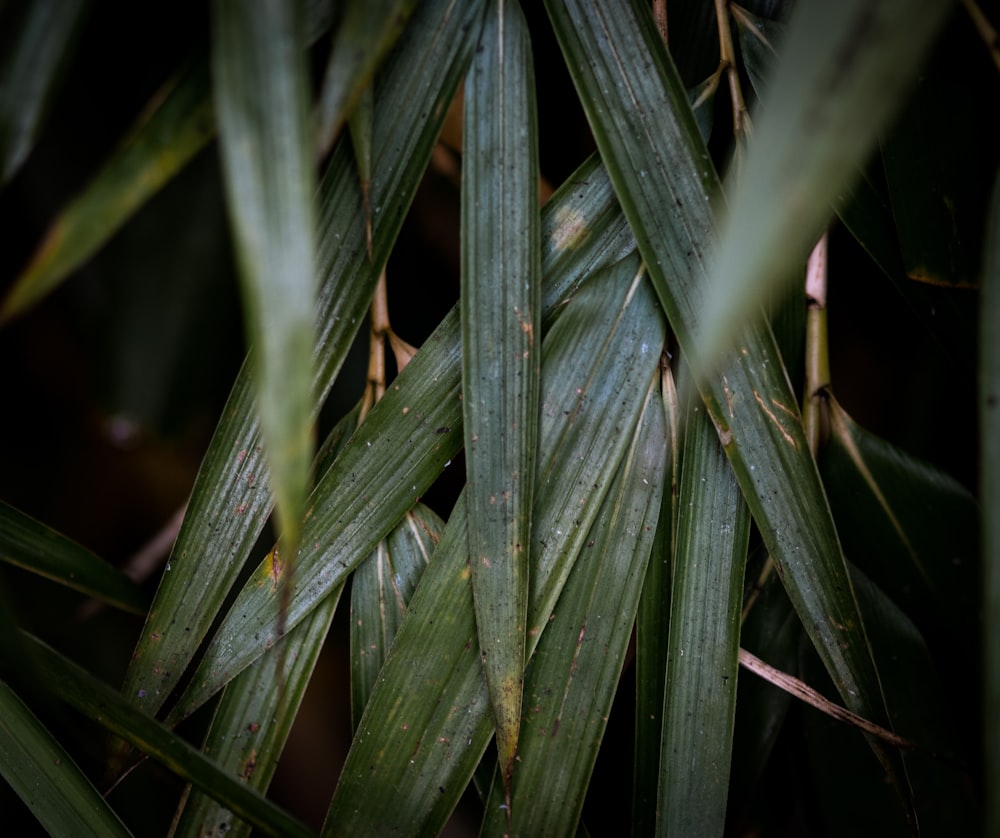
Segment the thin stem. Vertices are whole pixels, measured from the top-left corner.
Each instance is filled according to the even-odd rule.
[[[735,139],[739,142],[746,139],[751,134],[751,125],[749,115],[742,92],[729,20],[728,0],[715,0],[716,15],[719,34],[720,62],[720,70],[725,70],[729,84],[733,115],[733,131]]]
[[[996,30],[974,0],[963,0],[963,4],[977,30],[985,44],[996,66],[1000,71],[1000,36]]]
[[[830,382],[829,354],[826,301],[827,293],[827,234],[824,233],[815,246],[808,260],[806,284],[807,307],[803,420],[810,450],[815,458],[828,433],[829,424],[827,398]]]

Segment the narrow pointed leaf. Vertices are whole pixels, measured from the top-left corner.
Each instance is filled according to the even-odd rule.
[[[313,450],[312,405],[315,288],[313,195],[315,176],[312,160],[302,25],[298,3],[245,3],[219,0],[213,3],[212,74],[219,129],[223,177],[242,287],[248,337],[251,343],[256,395],[266,459],[276,506],[281,549],[288,563],[296,556]]]
[[[750,519],[747,507],[709,416],[699,404],[688,414],[678,497],[678,529],[671,594],[669,637],[661,748],[658,835],[722,836],[725,827],[736,700],[741,608]]]
[[[765,288],[789,279],[831,217],[833,200],[870,154],[878,132],[888,126],[918,75],[923,58],[952,4],[946,0],[855,0],[833,4],[815,0],[796,5],[766,97],[756,118],[741,181],[734,185],[724,230],[710,270],[713,280],[698,346],[701,358],[714,360],[724,346],[733,346],[735,328],[758,303]]]
[[[69,754],[5,682],[0,679],[0,775],[14,790],[50,835],[92,834],[97,835],[127,835],[131,834]]]
[[[373,259],[366,252],[363,204],[354,159],[348,144],[338,144],[320,189],[320,227],[319,268],[324,279],[317,306],[318,336],[314,393],[317,404],[326,397],[362,322],[381,269],[388,255],[430,154],[444,114],[464,71],[476,37],[480,8],[469,3],[456,10],[443,2],[426,2],[414,17],[385,71],[385,81],[376,94],[376,114],[373,141]],[[125,680],[124,693],[155,712],[164,702],[198,649],[269,515],[272,501],[253,403],[253,385],[248,365],[244,364],[203,462],[171,560],[172,572],[164,575]],[[411,496],[399,516],[414,503]]]
[[[646,9],[634,3],[630,15],[606,2],[583,3],[548,0],[546,5],[602,155],[674,333],[688,357],[695,357],[706,322],[705,302],[708,262],[715,235],[711,202],[721,189],[683,90]],[[796,404],[772,335],[753,307],[751,322],[741,328],[736,348],[719,361],[715,375],[700,378],[701,393],[753,515],[797,611],[849,708],[878,723],[886,722],[884,703],[826,498],[806,442]],[[897,780],[902,777],[902,766],[876,742],[871,743],[882,760],[894,762]]]
[[[0,29],[5,35],[0,41],[0,167],[0,183],[6,182],[15,174],[30,152],[41,130],[64,68],[73,54],[76,37],[89,6],[88,0],[48,0],[44,2],[6,6],[0,15]]]
[[[50,690],[62,700],[109,731],[123,738],[159,762],[180,778],[190,781],[214,796],[242,818],[252,823],[265,834],[285,836],[303,836],[311,834],[308,829],[237,777],[222,769],[213,761],[158,722],[132,706],[115,690],[40,641],[29,636],[28,640]]]
[[[325,832],[379,834],[395,828],[407,833],[436,834],[457,802],[477,766],[492,732],[487,691],[477,648],[470,571],[467,564],[467,520],[464,494],[454,509],[439,546],[416,591],[354,741],[327,818]],[[664,335],[662,320],[634,259],[627,259],[592,277],[578,292],[545,341],[543,353],[542,420],[531,560],[528,654],[540,638],[571,568],[582,548],[632,433],[657,364]]]
[[[979,403],[981,457],[981,497],[984,510],[982,555],[983,561],[983,627],[984,693],[983,691],[985,788],[1000,788],[1000,715],[996,708],[1000,707],[1000,517],[992,512],[1000,507],[1000,328],[1000,180],[995,180],[986,236],[987,246],[984,257],[980,318]],[[1000,833],[1000,798],[995,795],[986,795],[985,834]]]
[[[525,700],[517,764],[510,801],[510,830],[521,835],[577,835],[577,826],[624,665],[646,569],[655,538],[662,499],[667,440],[666,423],[657,379],[655,375],[634,437],[558,601],[556,620],[546,629],[525,674]],[[484,834],[503,834],[507,826],[503,789],[496,783],[485,807]]]
[[[322,154],[328,151],[364,88],[372,83],[372,77],[381,60],[397,40],[416,4],[416,0],[351,0],[342,11],[343,17],[336,32],[321,91],[318,107],[318,124],[319,148]]]
[[[0,559],[14,565],[52,580],[131,613],[142,615],[148,606],[148,598],[138,585],[119,571],[83,547],[0,500]]]
[[[462,269],[463,409],[469,524],[469,550],[478,637],[494,715],[499,761],[505,786],[509,788],[520,724],[528,590],[528,555],[538,422],[538,399],[540,359],[540,267],[537,129],[531,45],[526,23],[517,2],[493,0],[465,86],[462,180]]]
[[[352,578],[351,589],[351,680],[352,728],[356,730],[396,633],[404,618],[407,605],[441,537],[445,524],[432,510],[422,504],[418,504],[357,569]]]
[[[461,341],[458,311],[453,309],[373,409],[338,462],[318,484],[310,503],[313,513],[306,523],[303,552],[296,573],[299,587],[292,594],[286,626],[292,626],[353,569],[429,487],[460,448],[462,443],[461,370]],[[570,188],[558,192],[545,210],[546,243],[542,268],[553,288],[570,295],[589,273],[614,262],[631,247],[632,238],[613,209],[615,204],[604,173],[589,162],[580,168],[587,181],[571,178]],[[187,715],[278,638],[278,603],[273,595],[271,567],[262,563],[213,640],[188,693],[173,715]],[[550,321],[562,310],[563,300],[547,289],[543,299]],[[329,554],[340,557],[331,574],[326,558]],[[374,494],[381,498],[377,509],[368,508]]]

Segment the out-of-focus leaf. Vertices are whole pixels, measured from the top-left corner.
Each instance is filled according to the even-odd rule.
[[[373,75],[380,62],[399,37],[416,5],[416,0],[350,0],[342,11],[343,16],[336,31],[319,99],[317,116],[319,150],[325,154],[330,148],[365,87],[371,85]]]
[[[313,452],[312,401],[316,272],[315,267],[314,172],[300,3],[249,3],[215,0],[213,7],[212,71],[223,178],[241,283],[264,451],[276,508],[282,562],[292,567],[297,553]]]
[[[668,652],[663,710],[658,807],[660,815],[658,834],[681,836],[722,836],[725,827],[736,699],[741,609],[750,520],[748,510],[710,418],[698,404],[687,415],[678,499],[677,543],[673,561]]]
[[[464,495],[456,506],[438,548],[415,593],[352,746],[327,818],[326,832],[377,834],[397,827],[406,833],[436,833],[458,800],[481,757],[491,734],[488,697],[478,653],[467,549],[467,533]],[[549,622],[565,579],[581,549],[633,431],[662,347],[664,325],[633,257],[596,274],[577,293],[547,337],[543,349],[542,424],[530,563],[528,654]]]
[[[268,653],[257,660],[228,685],[217,707],[202,749],[222,769],[263,794],[267,789],[277,767],[279,758],[297,714],[339,601],[339,590],[322,602],[308,618],[283,637]],[[237,819],[229,808],[208,794],[189,785],[185,790],[172,832],[174,836],[201,836],[224,833],[231,838],[251,835],[251,823]]]
[[[358,568],[352,577],[351,590],[351,664],[352,728],[356,730],[392,642],[404,618],[407,605],[441,537],[445,524],[432,510],[419,503],[389,535]]]
[[[119,571],[83,547],[0,500],[0,559],[134,614],[145,615],[149,599],[138,585]]]
[[[69,754],[5,682],[0,679],[0,773],[48,832],[52,835],[127,835],[131,834]]]
[[[0,132],[0,184],[8,181],[16,172],[29,154],[41,130],[65,67],[74,54],[76,37],[89,6],[88,0],[36,0],[36,2],[5,5],[0,12]]]
[[[463,3],[460,14],[450,14],[444,3],[424,2],[388,63],[382,85],[377,89],[373,144],[373,259],[367,258],[363,206],[355,164],[348,143],[336,147],[321,187],[319,267],[324,280],[317,307],[318,336],[314,393],[317,404],[326,397],[362,321],[372,293],[428,159],[443,115],[463,74],[477,35],[475,28],[482,8]],[[171,560],[172,572],[164,575],[125,680],[124,693],[155,713],[173,689],[204,638],[269,515],[272,503],[254,408],[253,386],[248,367],[244,364],[203,462]],[[411,496],[399,516],[414,503]]]
[[[631,15],[606,2],[566,3],[549,0],[547,6],[600,150],[672,328],[688,357],[695,356],[705,327],[705,300],[709,250],[715,236],[710,202],[720,186],[676,74],[644,7],[634,2]],[[796,609],[847,704],[860,715],[882,724],[886,718],[884,703],[826,498],[806,441],[797,407],[770,331],[758,316],[755,304],[751,322],[742,326],[736,348],[720,361],[713,375],[699,377],[702,398],[711,416],[752,513]],[[902,789],[902,764],[876,742],[871,745],[881,760],[894,763],[892,774]]]
[[[833,199],[870,153],[878,132],[888,125],[917,76],[921,62],[952,4],[943,0],[904,0],[900,2],[853,0],[833,4],[817,0],[799,3],[790,20],[779,60],[755,122],[742,178],[733,188],[719,244],[710,265],[711,284],[698,343],[699,359],[706,364],[717,359],[723,348],[734,346],[737,327],[756,309],[764,290],[787,281],[796,264],[800,264],[830,218]]]
[[[956,638],[970,644],[977,628],[979,587],[980,511],[974,498],[954,479],[898,449],[857,425],[834,398],[829,398],[830,440],[819,461],[847,555],[920,624],[926,625],[926,620],[943,621]]]
[[[981,497],[984,511],[982,524],[983,594],[982,598],[984,682],[983,696],[985,789],[1000,788],[1000,701],[1000,517],[992,512],[1000,507],[1000,327],[1000,184],[996,178],[985,238],[988,244],[984,256],[980,320],[979,401],[981,468]],[[986,795],[985,834],[1000,834],[1000,795]]]
[[[132,706],[112,688],[35,638],[27,637],[43,676],[52,692],[65,702],[109,731],[123,738],[159,762],[180,778],[190,781],[213,796],[264,833],[277,836],[310,835],[308,829],[237,777],[222,769],[213,761],[158,722]]]
[[[675,500],[679,486],[683,432],[680,401],[672,370],[661,362],[661,389],[667,426],[668,445],[665,477],[670,482],[663,490],[663,507],[658,518],[657,531],[642,588],[636,618],[636,644],[635,677],[636,690],[635,761],[633,784],[632,828],[635,835],[649,835],[655,832],[659,773],[663,702],[669,633],[670,591],[677,512]]]
[[[467,482],[466,501],[469,518],[469,551],[478,638],[494,716],[498,755],[504,787],[509,791],[520,727],[528,590],[528,561],[539,415],[540,342],[540,227],[538,203],[538,143],[531,42],[519,4],[495,1],[489,6],[481,38],[465,85],[462,172],[462,399]]]
[[[542,637],[525,674],[522,731],[510,802],[510,819],[508,823],[503,787],[496,782],[485,807],[483,834],[558,835],[575,835],[592,773],[618,687],[660,512],[666,453],[666,425],[658,382],[654,377],[632,441],[558,601],[557,616]]]

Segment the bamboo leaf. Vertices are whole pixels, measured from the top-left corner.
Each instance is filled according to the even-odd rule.
[[[0,774],[24,802],[50,835],[131,835],[129,831],[68,753],[5,682],[0,679]]]
[[[509,790],[520,726],[528,591],[528,555],[537,440],[540,353],[540,230],[538,203],[537,125],[531,45],[524,17],[517,3],[495,0],[489,8],[479,45],[466,81],[462,173],[462,269],[463,415],[469,524],[469,551],[479,644],[493,711],[499,759],[504,786]]]
[[[796,265],[801,263],[831,215],[832,201],[858,167],[863,166],[879,131],[888,126],[916,77],[923,57],[952,5],[944,0],[853,0],[841,3],[801,2],[793,13],[767,96],[757,116],[742,179],[733,189],[727,218],[710,269],[712,281],[698,347],[702,359],[716,358],[724,346],[733,346],[735,329],[758,302],[764,289],[788,279]]]
[[[145,614],[148,604],[148,598],[138,585],[119,571],[83,547],[0,500],[0,559],[134,614]]]
[[[525,702],[508,826],[502,788],[496,783],[485,807],[484,834],[503,834],[506,829],[522,835],[574,835],[625,661],[646,568],[655,537],[662,499],[667,435],[659,382],[654,377],[633,439],[592,526],[584,548],[559,597],[557,616],[541,638],[525,674]]]
[[[719,184],[680,83],[645,8],[634,4],[632,15],[603,2],[583,3],[548,0],[547,8],[600,149],[671,326],[688,357],[695,356],[706,322],[705,299],[709,252],[715,235],[710,200],[719,193]],[[884,703],[831,516],[815,465],[809,453],[795,401],[769,329],[756,317],[738,333],[737,347],[718,362],[716,375],[700,379],[701,393],[753,515],[799,615],[847,705],[880,725],[885,722]],[[893,766],[901,788],[902,765],[874,741],[876,755]]]
[[[247,332],[251,343],[257,404],[270,482],[275,498],[282,555],[290,564],[297,553],[313,449],[312,404],[315,287],[313,194],[314,186],[302,24],[297,3],[261,3],[251,6],[229,0],[217,0],[213,5],[212,74],[219,128],[223,177],[242,287]]]
[[[995,180],[985,239],[988,243],[984,256],[980,318],[979,403],[981,462],[981,497],[984,510],[992,511],[1000,507],[1000,329],[996,328],[1000,320],[1000,180]],[[984,740],[985,788],[1000,788],[1000,714],[995,709],[1000,706],[1000,517],[989,512],[983,516],[983,572],[982,627],[984,671]],[[986,795],[985,833],[1000,833],[1000,800],[994,795]]]
[[[491,732],[488,697],[478,653],[467,546],[467,523],[464,494],[457,503],[430,565],[416,591],[354,741],[327,817],[325,832],[378,834],[396,827],[406,833],[436,833],[462,794],[488,743]],[[616,264],[592,277],[576,294],[545,341],[543,349],[542,418],[530,564],[533,574],[529,588],[529,655],[549,621],[567,575],[583,546],[636,422],[665,337],[659,312],[634,258]]]
[[[0,16],[0,30],[4,36],[0,42],[0,167],[0,183],[5,183],[15,174],[29,154],[41,130],[65,68],[74,52],[76,37],[88,10],[88,0],[50,1],[4,7]]]
[[[213,796],[242,818],[252,823],[264,833],[279,836],[306,836],[310,834],[306,827],[273,804],[237,777],[221,769],[210,759],[158,722],[132,706],[112,688],[35,638],[27,636],[44,678],[54,694],[84,715],[151,756],[180,778],[190,781]]]
[[[721,447],[712,422],[701,406],[695,406],[687,419],[678,500],[677,542],[671,591],[669,636],[661,745],[658,835],[722,835],[725,827],[736,700],[741,608],[750,519],[736,479]]]
[[[354,108],[363,89],[371,85],[373,75],[381,60],[397,40],[417,4],[416,0],[351,0],[342,10],[343,17],[336,32],[319,98],[317,120],[320,153],[325,153],[329,150],[348,116]]]
[[[432,510],[419,503],[389,535],[357,569],[351,582],[351,666],[352,728],[356,730],[396,633],[404,618],[407,605],[441,537],[445,524]]]
[[[299,588],[291,596],[287,625],[293,625],[366,556],[440,474],[460,448],[462,437],[460,390],[461,339],[458,313],[453,309],[367,417],[338,463],[319,481],[311,501],[313,513],[307,521],[304,544],[313,548],[300,559],[297,575]],[[570,295],[588,273],[615,261],[633,242],[614,209],[613,196],[603,172],[588,162],[580,170],[589,180],[570,178],[571,188],[560,190],[545,209],[546,247],[543,254],[543,275],[551,277],[550,286]],[[178,718],[192,711],[277,639],[278,604],[271,591],[271,567],[261,564],[204,656],[192,688],[173,715]],[[547,290],[543,300],[550,320],[558,314],[563,303]],[[341,557],[331,575],[325,555]],[[369,500],[376,494],[381,498],[377,509],[371,510]],[[402,448],[393,440],[404,440]]]
[[[444,3],[425,3],[411,22],[385,72],[385,80],[376,95],[376,114],[373,141],[373,260],[366,253],[363,205],[351,149],[343,142],[335,150],[320,189],[320,225],[319,268],[323,281],[317,306],[318,333],[314,395],[318,403],[326,397],[363,319],[380,271],[387,258],[426,163],[446,108],[463,73],[477,34],[475,27],[481,9],[469,3],[451,15]],[[202,465],[171,560],[172,572],[163,576],[122,690],[154,713],[163,704],[202,642],[269,515],[272,503],[253,404],[253,385],[248,367],[244,364]],[[398,516],[413,504],[412,495]]]

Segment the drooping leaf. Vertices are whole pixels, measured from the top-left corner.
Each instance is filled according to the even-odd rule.
[[[405,832],[437,832],[458,800],[481,757],[492,733],[487,692],[477,649],[470,571],[467,565],[467,533],[464,495],[456,506],[438,548],[419,585],[356,736],[327,818],[326,832],[378,832],[397,827]],[[543,347],[542,422],[530,565],[528,654],[550,621],[558,596],[587,535],[633,431],[662,347],[663,324],[636,260],[630,257],[591,277],[574,297],[546,339]]]
[[[144,615],[149,600],[138,585],[122,573],[83,547],[0,500],[0,559],[134,614]]]
[[[411,22],[385,72],[384,82],[376,95],[372,199],[379,211],[373,214],[373,259],[367,258],[363,206],[354,158],[347,144],[338,144],[320,188],[320,226],[319,268],[324,280],[317,305],[318,336],[314,393],[317,403],[327,395],[362,321],[379,274],[393,244],[433,145],[445,108],[461,78],[477,34],[475,28],[481,9],[466,3],[457,12],[441,3],[425,3]],[[244,364],[205,456],[171,560],[172,572],[163,576],[122,690],[154,713],[168,697],[204,638],[270,513],[272,502],[253,403],[250,369]],[[400,515],[413,504],[410,497]]]
[[[5,183],[15,174],[29,154],[43,126],[65,69],[74,53],[76,36],[87,13],[89,4],[86,0],[40,0],[29,4],[6,5],[0,12],[0,101],[0,183]]]
[[[96,835],[127,835],[131,834],[69,754],[5,682],[0,679],[0,775],[14,790],[50,835],[68,835],[86,832]]]
[[[221,162],[242,294],[265,457],[275,503],[282,559],[291,566],[297,553],[313,448],[313,371],[315,290],[316,286],[314,196],[315,191],[301,10],[298,2],[247,4],[225,0],[214,0],[212,64],[214,98],[219,126]]]
[[[537,124],[531,44],[519,4],[493,0],[465,86],[462,174],[462,287],[461,291],[463,414],[469,524],[469,551],[479,644],[491,699],[503,785],[509,790],[520,726],[528,591],[528,560],[539,414],[540,326],[540,228],[538,202]]]
[[[711,201],[721,189],[679,80],[645,7],[633,2],[630,15],[604,2],[583,3],[548,0],[546,5],[602,155],[674,333],[689,358],[702,356],[707,321],[706,296],[714,229]],[[822,485],[807,446],[798,410],[771,333],[760,317],[757,299],[735,337],[736,346],[717,362],[711,375],[702,370],[698,385],[752,513],[798,613],[850,709],[879,723],[885,722],[884,702]],[[874,740],[872,747],[902,791],[902,764]]]
[[[714,428],[703,407],[697,404],[687,416],[679,492],[677,537],[671,593],[668,655],[666,672],[661,743],[658,835],[722,835],[725,828],[736,697],[741,610],[750,516]]]
[[[659,382],[654,377],[633,439],[588,536],[586,544],[558,599],[556,619],[546,628],[525,674],[524,707],[517,768],[514,773],[508,826],[503,788],[497,782],[485,806],[483,834],[503,834],[506,829],[521,835],[576,835],[578,822],[625,661],[646,568],[655,536],[662,498],[667,439]]]
[[[196,784],[264,833],[279,836],[306,836],[310,834],[307,828],[234,775],[222,769],[213,761],[161,724],[133,706],[114,689],[37,639],[29,636],[28,640],[43,676],[52,693],[87,717],[155,759],[177,776]]]

